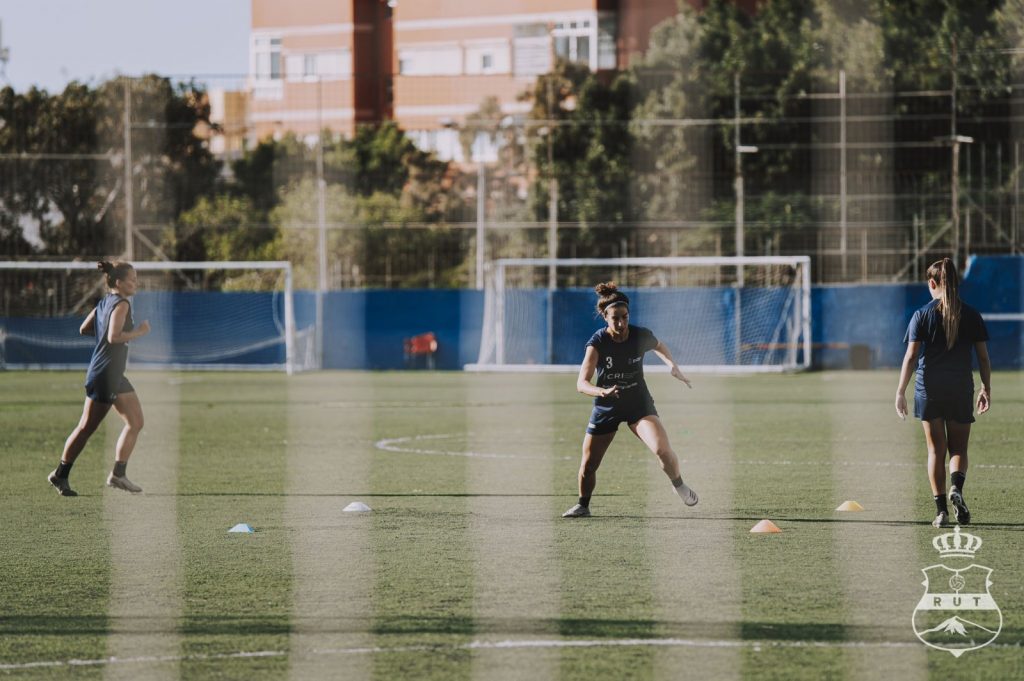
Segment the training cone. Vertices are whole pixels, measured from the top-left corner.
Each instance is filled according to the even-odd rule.
[[[834,510],[844,512],[856,512],[865,511],[864,507],[856,501],[852,500],[846,500]]]
[[[372,510],[369,506],[362,502],[358,501],[354,501],[348,505],[342,510],[345,512],[368,512]]]
[[[771,521],[767,519],[763,519],[754,526],[750,531],[750,533],[780,533],[783,531]]]
[[[230,533],[254,533],[255,531],[250,525],[243,523],[239,523],[234,526],[227,531]]]

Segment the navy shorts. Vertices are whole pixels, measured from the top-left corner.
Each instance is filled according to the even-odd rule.
[[[610,406],[594,406],[586,432],[592,435],[601,435],[616,432],[620,423],[634,424],[646,416],[658,416],[653,400],[649,396],[637,401],[624,402]]]
[[[938,397],[931,397],[915,392],[914,403],[914,417],[924,421],[939,419],[965,424],[974,423],[976,419],[973,414],[974,408],[973,390],[969,392],[961,391],[954,395]]]
[[[117,378],[111,379],[103,377],[99,377],[90,382],[85,384],[86,396],[96,402],[107,404],[112,404],[116,401],[118,394],[133,392],[136,390],[125,376],[121,375],[119,379]]]

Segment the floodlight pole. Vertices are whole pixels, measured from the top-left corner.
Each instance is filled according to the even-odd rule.
[[[322,77],[318,75],[317,80],[317,120],[318,124],[317,139],[316,168],[317,203],[318,247],[318,281],[316,301],[316,327],[315,350],[319,368],[323,366],[324,350],[324,298],[328,288],[327,273],[326,207],[323,142],[324,127],[323,123],[322,90]]]
[[[476,149],[478,174],[477,191],[476,249],[476,288],[481,291],[485,286],[484,268],[485,256],[485,227],[486,205],[486,168],[484,158],[484,151],[480,142],[480,136],[478,131],[474,145]]]
[[[134,260],[133,238],[134,224],[133,174],[132,169],[133,161],[132,157],[131,88],[131,79],[126,76],[124,82],[124,105],[123,120],[124,142],[124,161],[125,209],[125,235],[124,258],[129,261]]]
[[[740,92],[740,75],[738,71],[734,76],[734,136],[735,158],[735,180],[734,184],[736,196],[735,217],[735,245],[736,256],[740,258],[744,256],[745,227],[744,222],[744,180],[742,166],[742,155],[746,153],[757,153],[758,149],[755,145],[741,145]],[[744,265],[738,263],[736,273],[736,285],[734,319],[735,351],[737,365],[742,364],[742,327],[741,294],[745,281]]]
[[[840,244],[842,275],[844,283],[848,275],[848,207],[847,186],[848,182],[847,169],[847,113],[846,90],[846,70],[839,70],[840,123],[840,224],[841,234]]]

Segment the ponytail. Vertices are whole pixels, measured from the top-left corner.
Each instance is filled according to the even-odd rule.
[[[947,257],[930,265],[927,273],[928,279],[934,281],[941,292],[939,300],[939,309],[942,315],[942,321],[947,343],[947,349],[951,349],[955,345],[958,335],[961,316],[961,301],[959,295],[959,280],[957,270],[952,260]]]
[[[607,308],[617,305],[624,304],[628,310],[629,302],[629,298],[618,289],[617,285],[613,282],[599,283],[594,289],[598,296],[598,301],[596,309],[599,316],[603,316]]]
[[[109,288],[116,288],[118,280],[125,278],[130,271],[134,269],[131,263],[124,261],[116,261],[112,263],[108,261],[97,261],[97,268],[105,274],[106,283]]]

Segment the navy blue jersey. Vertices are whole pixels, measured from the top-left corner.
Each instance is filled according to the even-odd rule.
[[[110,344],[108,340],[108,327],[114,308],[121,302],[128,305],[128,313],[121,332],[132,331],[134,326],[130,303],[127,299],[115,293],[110,293],[102,299],[96,307],[94,322],[96,342],[86,377],[86,385],[92,384],[99,380],[109,383],[120,379],[125,370],[128,350],[127,343]]]
[[[658,341],[649,329],[632,325],[628,325],[628,336],[625,341],[619,342],[613,340],[606,327],[594,333],[587,343],[587,347],[594,347],[598,353],[598,361],[596,373],[596,386],[606,388],[619,385],[619,397],[595,398],[595,406],[607,406],[642,401],[650,397],[644,378],[643,369],[644,354],[657,346]]]
[[[961,317],[956,341],[952,348],[948,348],[938,300],[933,300],[915,312],[910,322],[903,343],[917,341],[921,343],[915,382],[915,394],[921,397],[930,393],[933,398],[947,392],[973,391],[972,362],[972,350],[976,342],[988,341],[988,333],[981,315],[971,306],[961,302]]]

